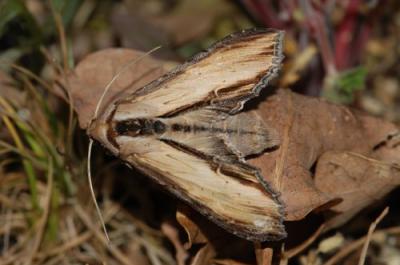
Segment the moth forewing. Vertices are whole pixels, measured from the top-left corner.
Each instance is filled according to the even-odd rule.
[[[283,231],[283,227],[280,221],[282,210],[273,197],[264,190],[262,186],[251,182],[244,183],[246,178],[251,176],[239,176],[247,174],[251,175],[255,172],[247,171],[236,171],[237,176],[227,175],[224,171],[213,168],[208,161],[176,149],[165,143],[148,138],[139,138],[134,142],[129,137],[121,136],[117,138],[117,143],[121,146],[120,153],[121,158],[136,166],[179,197],[188,202],[198,210],[229,231],[233,233],[252,240],[264,240],[270,238],[281,238]]]
[[[170,115],[201,102],[210,102],[221,105],[225,102],[230,103],[230,108],[235,111],[240,110],[244,102],[253,97],[258,95],[259,91],[275,76],[280,68],[280,64],[283,58],[282,53],[282,44],[283,32],[276,30],[248,30],[230,36],[213,45],[205,52],[199,54],[181,66],[147,85],[126,99],[121,100],[114,118],[120,120],[138,117],[156,117]]]
[[[254,113],[237,113],[248,99],[258,95],[261,88],[276,75],[283,57],[281,51],[283,32],[275,30],[248,30],[230,36],[215,44],[209,49],[171,72],[131,94],[128,98],[118,100],[107,109],[89,128],[89,134],[126,162],[139,169],[228,231],[250,240],[260,241],[281,239],[286,235],[283,224],[283,207],[276,194],[260,174],[259,170],[245,162],[245,156],[259,154],[269,148],[279,146],[279,137],[275,130]]]

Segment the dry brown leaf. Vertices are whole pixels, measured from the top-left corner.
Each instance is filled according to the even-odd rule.
[[[185,230],[188,237],[188,241],[185,245],[186,250],[191,248],[193,244],[201,244],[206,243],[209,241],[208,240],[201,230],[193,220],[194,218],[190,215],[191,211],[186,208],[188,207],[180,207],[177,212],[176,214],[176,218],[179,223]]]
[[[256,258],[257,262],[258,265],[268,265],[272,264],[273,252],[273,248],[268,247],[264,247],[260,244],[256,244],[255,249]]]
[[[231,259],[214,259],[213,262],[214,264],[219,265],[248,265],[248,263],[244,263]],[[261,264],[264,265],[268,265],[271,263],[263,263],[265,264]]]
[[[339,204],[331,208],[331,210],[341,214],[330,220],[326,228],[335,227],[342,224],[357,213],[362,209],[371,204],[382,199],[383,196],[387,194],[400,183],[400,166],[398,166],[363,156],[359,154],[346,152],[325,152],[318,162],[315,179],[315,183],[318,188],[326,194],[330,194],[331,196],[341,198],[343,201]]]
[[[210,245],[212,244],[207,243],[196,253],[191,262],[190,265],[200,265],[211,264],[211,263],[213,259],[216,255],[215,249]]]
[[[363,162],[372,167],[376,160],[386,163],[392,168],[386,175],[388,177],[379,177],[375,175],[365,176],[364,171],[360,170],[361,165],[356,163],[353,165],[347,164],[346,169],[353,178],[357,177],[364,184],[362,188],[365,192],[368,186],[376,190],[373,200],[377,198],[381,198],[398,185],[398,181],[394,181],[395,163],[400,164],[400,146],[393,143],[386,143],[388,137],[392,140],[400,133],[398,127],[388,122],[368,116],[343,106],[330,103],[321,99],[302,96],[286,90],[280,90],[277,94],[258,105],[257,111],[269,124],[273,124],[281,136],[281,143],[280,148],[273,152],[267,153],[250,161],[250,163],[261,168],[263,175],[281,195],[281,199],[286,207],[286,221],[300,220],[313,210],[337,199],[343,200],[337,207],[341,207],[343,214],[351,210],[353,215],[363,207],[371,203],[371,197],[368,201],[362,192],[352,198],[339,193],[345,188],[351,185],[350,179],[346,182],[339,182],[338,176],[326,173],[330,168],[324,168],[320,162],[329,165],[330,161],[325,155],[329,152],[350,152],[368,158]],[[330,190],[321,188],[321,181],[329,186]],[[376,189],[377,182],[386,189],[380,190]],[[314,165],[317,165],[316,175],[312,173]],[[358,208],[353,206],[361,202]]]
[[[178,206],[177,218],[178,222],[184,227],[188,237],[188,242],[184,245],[188,249],[196,249],[192,246],[201,246],[192,259],[191,264],[197,264],[201,265],[206,264],[218,264],[219,261],[224,262],[230,262],[230,259],[222,259],[216,260],[216,255],[232,257],[232,253],[246,253],[251,254],[253,253],[252,244],[243,240],[238,240],[232,235],[227,234],[223,229],[209,222],[206,218],[184,204]]]
[[[179,238],[179,231],[173,225],[166,221],[162,223],[161,228],[161,229],[164,234],[170,241],[173,245],[175,249],[176,254],[175,255],[176,260],[178,265],[184,265],[189,255],[181,242]]]
[[[286,210],[285,221],[300,220],[312,211],[323,206],[331,207],[338,214],[330,223],[330,227],[340,224],[374,201],[381,198],[399,184],[400,144],[399,128],[393,124],[361,113],[340,105],[331,104],[321,99],[302,96],[287,90],[279,90],[276,94],[261,102],[254,111],[279,132],[281,143],[278,149],[249,160],[251,164],[260,168],[264,177],[280,195]],[[111,49],[91,54],[78,65],[74,72],[67,77],[68,84],[74,100],[74,106],[78,114],[81,126],[85,128],[93,113],[94,108],[105,86],[122,66],[140,53],[123,49]],[[133,66],[119,77],[108,94],[103,106],[120,96],[126,95],[153,79],[159,77],[163,71],[160,62],[148,58]]]

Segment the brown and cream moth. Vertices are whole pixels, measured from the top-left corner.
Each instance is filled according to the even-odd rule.
[[[261,153],[268,148],[279,146],[279,138],[276,132],[253,113],[239,112],[246,101],[258,95],[260,91],[278,72],[283,58],[282,51],[283,31],[269,29],[252,29],[233,34],[218,42],[179,67],[133,93],[129,97],[117,100],[92,122],[88,130],[89,135],[127,163],[140,170],[213,221],[230,232],[251,241],[279,240],[286,236],[283,224],[283,208],[275,192],[268,186],[258,169],[245,162],[245,157]]]

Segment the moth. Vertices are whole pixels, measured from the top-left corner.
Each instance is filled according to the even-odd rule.
[[[283,224],[283,207],[278,197],[261,175],[259,170],[246,162],[245,158],[251,155],[258,155],[270,148],[279,148],[279,136],[275,130],[254,113],[241,111],[245,102],[259,95],[260,91],[278,73],[283,56],[282,51],[283,31],[270,29],[252,29],[235,33],[216,43],[187,62],[156,80],[139,89],[127,97],[116,100],[92,123],[88,130],[89,135],[100,143],[118,157],[150,177],[214,222],[230,232],[246,239],[254,241],[279,240],[286,236]]]

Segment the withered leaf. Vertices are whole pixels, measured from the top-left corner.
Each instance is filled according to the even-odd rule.
[[[300,220],[313,210],[334,200],[341,199],[341,203],[337,206],[342,214],[351,212],[351,216],[378,198],[381,198],[398,185],[396,178],[396,169],[400,162],[400,146],[393,143],[394,135],[399,135],[399,128],[394,124],[367,115],[340,105],[333,104],[321,99],[302,96],[287,90],[280,90],[277,94],[258,105],[257,112],[270,124],[274,124],[275,128],[282,139],[280,148],[273,152],[267,153],[249,162],[262,169],[262,174],[273,187],[281,193],[281,198],[286,207],[286,221]],[[376,168],[377,163],[387,164],[386,177],[381,177],[377,174],[365,174],[362,169],[367,167]],[[345,186],[349,188],[354,187],[353,179],[358,179],[360,192],[352,196],[341,194]],[[338,163],[338,156],[332,156],[332,152],[343,155],[343,161],[339,163],[339,167],[345,167],[347,176],[343,175],[344,170],[335,172],[331,170],[333,163]],[[365,196],[369,189],[376,189],[378,181],[383,188],[376,190],[371,197]],[[348,153],[357,155],[366,159],[356,159]],[[387,141],[388,136],[393,142]]]
[[[381,200],[383,196],[393,190],[396,186],[400,185],[400,165],[393,164],[355,153],[351,152],[333,152],[325,152],[318,161],[315,177],[315,185],[323,192],[333,197],[341,198],[342,202],[332,207],[331,210],[340,214],[327,222],[327,228],[335,227],[344,223],[362,209],[372,203]]]

